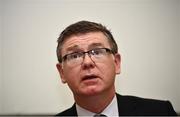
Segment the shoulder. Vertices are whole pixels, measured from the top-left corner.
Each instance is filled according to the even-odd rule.
[[[138,97],[134,96],[124,95],[125,96],[121,95],[117,95],[118,100],[124,101],[124,102],[128,101],[130,103],[142,104],[146,104],[147,102],[148,106],[150,104],[154,105],[153,104],[157,105],[161,104],[160,105],[169,103],[169,101],[160,100],[147,98]]]
[[[77,113],[75,103],[72,107],[64,111],[57,114],[56,116],[77,116]]]
[[[133,115],[176,115],[176,113],[173,108],[170,102],[168,101],[159,100],[155,99],[150,99],[144,98],[133,96],[122,96],[117,94],[118,105],[119,107],[124,109],[123,112],[127,112],[131,111]]]

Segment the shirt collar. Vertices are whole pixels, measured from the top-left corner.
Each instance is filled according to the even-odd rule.
[[[115,95],[110,104],[103,110],[101,114],[103,114],[109,117],[115,116],[119,116],[118,107],[116,95]],[[91,112],[83,108],[76,104],[76,107],[78,116],[92,116],[96,114],[96,113]]]

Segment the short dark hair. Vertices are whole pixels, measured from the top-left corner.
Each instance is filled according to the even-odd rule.
[[[57,49],[56,51],[58,60],[61,64],[62,60],[62,57],[61,52],[63,44],[65,40],[66,39],[71,36],[75,35],[88,33],[91,32],[102,32],[107,38],[108,39],[113,53],[117,53],[118,51],[118,47],[110,31],[111,30],[109,30],[104,26],[102,24],[88,21],[80,21],[78,22],[77,22],[68,26],[68,27],[63,30],[58,38],[57,43],[58,41]]]

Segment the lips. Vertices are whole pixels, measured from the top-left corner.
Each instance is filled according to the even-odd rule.
[[[85,75],[82,79],[82,81],[88,80],[92,80],[98,78],[98,76],[93,74],[91,75]]]

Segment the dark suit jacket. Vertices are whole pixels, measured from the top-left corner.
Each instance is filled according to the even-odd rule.
[[[123,96],[116,94],[117,96],[118,107],[119,113],[120,116],[127,115],[129,116],[134,115],[132,116],[139,115],[146,115],[151,116],[155,115],[158,116],[177,115],[172,106],[170,102],[168,101],[163,101],[151,99],[147,99],[131,96]],[[77,113],[75,103],[72,107],[56,115],[59,116],[77,116]]]

